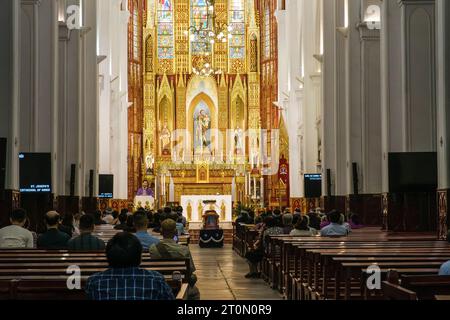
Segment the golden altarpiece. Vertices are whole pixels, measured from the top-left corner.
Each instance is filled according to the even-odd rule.
[[[193,33],[193,27],[206,23],[207,0],[149,0],[144,20],[143,41],[143,57],[144,115],[142,175],[154,184],[158,203],[179,202],[182,195],[235,195],[235,201],[247,202],[251,199],[259,203],[263,193],[260,187],[264,184],[260,174],[259,163],[261,126],[260,111],[260,39],[258,15],[255,9],[254,0],[214,0],[214,9],[217,24],[226,26],[228,33],[223,41],[215,41],[205,44],[206,39]],[[205,73],[206,68],[214,71]]]

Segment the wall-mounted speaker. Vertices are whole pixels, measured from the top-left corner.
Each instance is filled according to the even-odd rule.
[[[354,195],[358,195],[359,193],[359,183],[358,170],[358,166],[356,162],[352,163],[352,168],[353,186]]]
[[[92,198],[94,194],[94,170],[90,170],[89,175],[89,197]]]
[[[330,197],[331,197],[331,184],[332,186],[331,179],[331,169],[327,169],[326,172],[326,177],[327,187],[326,192],[327,190],[327,196]]]
[[[7,143],[7,139],[5,138],[0,138],[0,199],[2,199],[4,194],[5,187],[6,173],[6,161]]]
[[[76,164],[71,164],[70,179],[70,196],[73,197],[74,197],[75,193],[75,184],[76,168]]]

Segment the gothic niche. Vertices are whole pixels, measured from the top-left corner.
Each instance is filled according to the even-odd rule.
[[[244,155],[244,151],[243,130],[245,130],[245,112],[244,107],[245,109],[244,103],[241,97],[239,96],[238,96],[235,101],[235,130],[234,139],[235,151],[235,155]]]
[[[160,141],[160,154],[163,156],[171,156],[171,114],[170,109],[171,111],[171,106],[169,101],[166,96],[161,100],[159,109],[160,111],[159,127],[160,129],[159,133]]]
[[[257,36],[254,34],[252,34],[250,42],[250,72],[257,72],[258,70],[258,49]]]
[[[149,35],[146,40],[145,43],[146,52],[145,55],[145,68],[146,72],[148,72],[152,73],[153,71],[153,39],[151,35]]]

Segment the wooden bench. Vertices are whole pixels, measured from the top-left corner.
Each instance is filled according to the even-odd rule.
[[[86,295],[83,289],[77,290],[79,289],[70,290],[67,288],[66,279],[50,278],[45,279],[33,278],[24,278],[20,279],[0,279],[0,299],[5,300],[86,300]],[[187,296],[188,284],[173,280],[166,280],[172,289],[177,300],[186,300]],[[81,283],[83,288],[85,287],[86,277],[83,277]]]
[[[14,250],[9,249],[0,251],[0,296],[15,300],[30,299],[59,299],[61,292],[64,292],[63,296],[68,299],[81,299],[85,293],[81,290],[72,291],[67,289],[66,282],[68,277],[67,268],[74,265],[80,267],[83,284],[89,276],[95,273],[103,271],[108,268],[107,260],[104,252],[71,252],[64,250],[36,250],[24,249]],[[151,260],[149,254],[144,254],[140,268],[156,271],[162,274],[173,289],[178,298],[186,297],[187,287],[187,275],[191,274],[190,265],[190,259],[170,260]],[[173,275],[181,275],[181,280],[174,280]]]

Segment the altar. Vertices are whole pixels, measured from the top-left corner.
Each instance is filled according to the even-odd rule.
[[[182,195],[180,203],[183,208],[183,211],[189,223],[191,229],[201,229],[202,225],[202,217],[205,212],[209,210],[215,210],[219,216],[219,224],[222,229],[232,229],[232,195]],[[215,204],[205,204],[204,201],[215,201]]]

